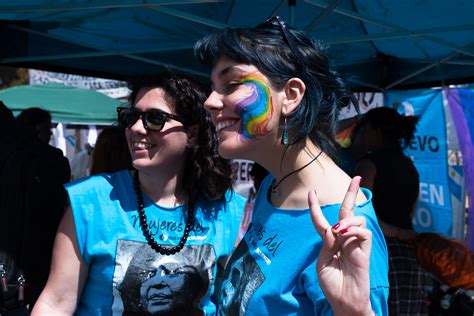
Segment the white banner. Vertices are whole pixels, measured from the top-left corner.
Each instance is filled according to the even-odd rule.
[[[128,96],[129,90],[126,82],[92,77],[88,77],[70,74],[52,72],[30,69],[29,72],[29,79],[30,85],[42,85],[51,82],[61,83],[67,86],[71,86],[86,89],[93,89],[106,95],[113,98],[124,98]]]

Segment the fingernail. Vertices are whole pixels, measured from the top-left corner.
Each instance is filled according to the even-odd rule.
[[[316,196],[317,194],[317,192],[315,188],[313,190],[315,194]]]
[[[340,234],[344,234],[348,232],[349,230],[349,228],[345,228],[343,229],[338,233]]]
[[[333,230],[337,230],[337,229],[340,225],[340,223],[337,223],[333,226],[332,227]]]

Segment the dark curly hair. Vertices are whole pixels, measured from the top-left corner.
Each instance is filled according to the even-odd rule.
[[[135,78],[128,81],[131,92],[128,102],[133,106],[140,90],[144,88],[160,88],[164,90],[166,97],[178,116],[184,120],[185,127],[199,125],[197,144],[191,148],[187,147],[183,182],[183,186],[188,194],[189,204],[194,203],[200,196],[210,201],[224,201],[226,191],[231,187],[231,167],[229,161],[220,157],[217,150],[218,141],[216,132],[209,115],[203,106],[207,94],[205,88],[189,75],[168,70],[156,76]]]
[[[290,140],[290,144],[294,144],[308,137],[333,159],[337,158],[337,147],[335,139],[337,116],[340,109],[348,103],[349,97],[344,81],[331,67],[328,58],[325,54],[322,47],[303,32],[290,29],[276,17],[254,28],[229,28],[206,37],[197,42],[195,46],[195,55],[201,63],[209,65],[215,64],[222,55],[241,63],[254,65],[268,78],[275,87],[282,88],[288,80],[294,77],[300,78],[306,84],[306,92],[300,104],[294,112],[287,117],[287,126],[295,132],[294,138]]]

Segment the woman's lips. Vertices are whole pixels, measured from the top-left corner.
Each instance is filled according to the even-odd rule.
[[[227,119],[223,120],[220,120],[216,125],[216,131],[219,132],[219,131],[227,129],[229,127],[230,127],[239,122],[239,120],[237,119]]]
[[[135,152],[146,151],[156,146],[156,145],[147,142],[139,141],[133,141],[132,144],[132,150]]]

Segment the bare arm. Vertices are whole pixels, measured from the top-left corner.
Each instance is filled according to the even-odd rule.
[[[408,242],[413,240],[416,238],[417,234],[414,230],[402,228],[395,226],[378,219],[378,222],[384,235],[384,236],[396,238],[402,241]]]
[[[380,219],[378,219],[378,222],[381,229],[385,237],[386,236],[396,238],[397,238],[399,228],[397,227],[387,223]]]
[[[83,261],[79,251],[71,207],[69,207],[66,212],[59,226],[54,245],[50,275],[47,283],[32,311],[32,316],[48,315],[49,316],[72,315],[74,312],[88,273],[88,267]]]

